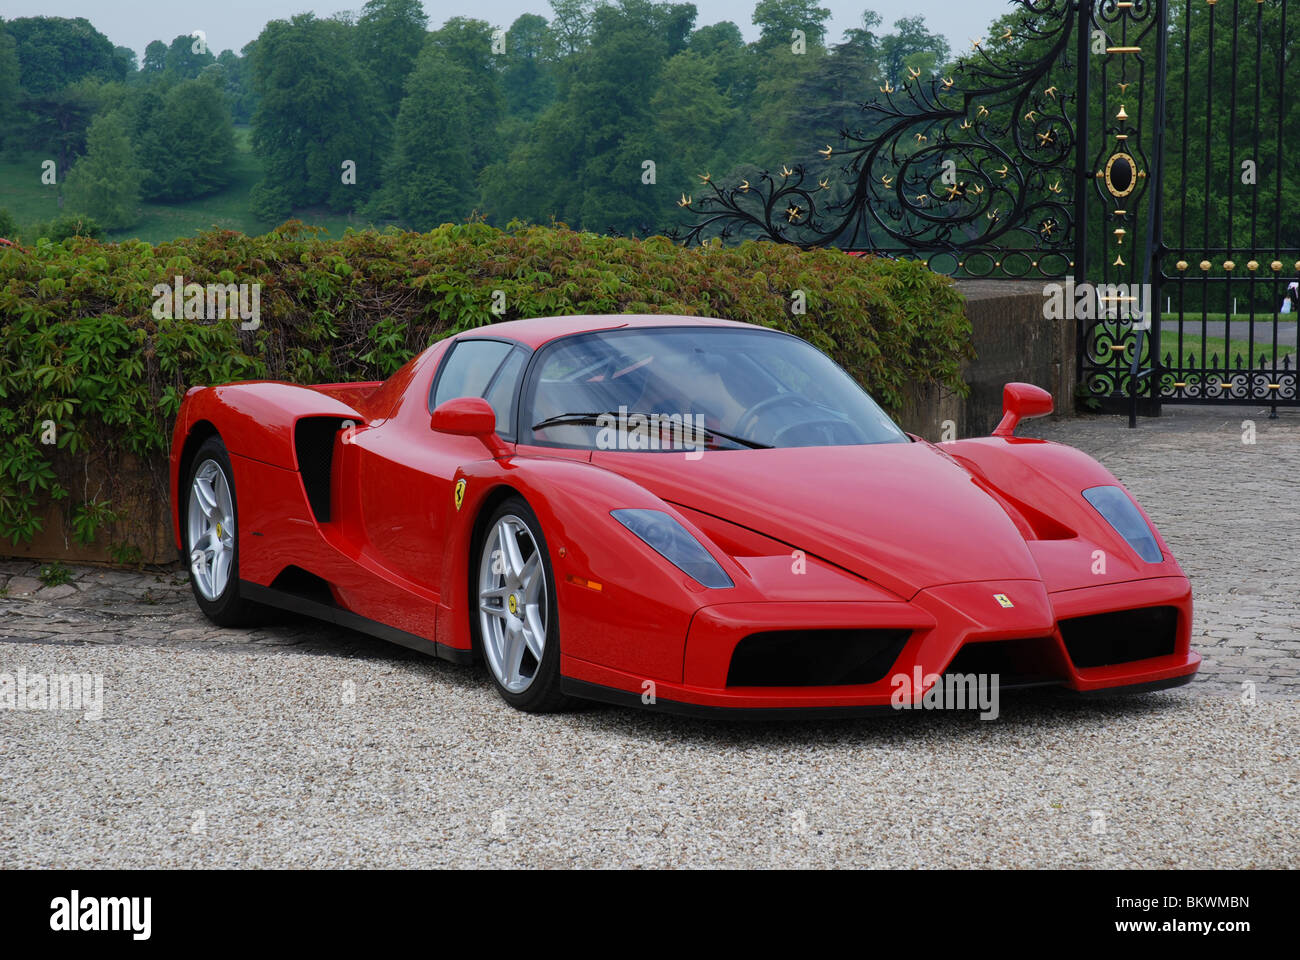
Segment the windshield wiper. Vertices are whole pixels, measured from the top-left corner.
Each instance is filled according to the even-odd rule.
[[[592,412],[559,414],[545,419],[531,426],[534,431],[550,427],[567,425],[582,426],[602,426],[601,418],[608,417],[618,418],[620,414],[616,411],[600,413]],[[706,426],[701,429],[713,436],[752,449],[770,449],[771,445],[732,435]],[[648,424],[653,414],[638,413],[628,413],[625,417],[643,416]],[[693,432],[697,429],[694,425],[683,426],[682,430]]]

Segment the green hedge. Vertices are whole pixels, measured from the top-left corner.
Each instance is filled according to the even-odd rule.
[[[263,237],[216,231],[155,246],[142,242],[105,243],[77,237],[24,250],[0,248],[0,539],[29,543],[51,499],[65,501],[67,527],[79,542],[88,543],[116,519],[112,490],[88,489],[82,479],[94,472],[114,476],[127,454],[150,466],[162,485],[171,423],[187,386],[263,377],[306,383],[384,378],[433,341],[461,330],[521,317],[575,313],[682,313],[750,321],[798,333],[832,355],[887,407],[897,411],[908,383],[937,383],[964,393],[959,366],[972,352],[962,299],[949,282],[914,262],[853,257],[829,250],[806,252],[770,243],[686,250],[661,237],[642,241],[537,227],[498,230],[482,223],[446,225],[427,234],[365,231],[330,240],[293,221]],[[261,328],[244,332],[235,321],[154,320],[153,287],[180,274],[187,283],[261,283]],[[496,290],[504,291],[505,315],[491,312]],[[794,312],[796,289],[804,292],[806,313]]]

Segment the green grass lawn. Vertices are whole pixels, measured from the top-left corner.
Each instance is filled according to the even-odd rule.
[[[1236,357],[1240,353],[1244,366],[1258,367],[1261,353],[1265,357],[1266,365],[1271,366],[1273,353],[1271,336],[1264,343],[1257,339],[1254,345],[1253,362],[1247,361],[1247,352],[1250,346],[1248,339],[1234,335],[1229,349],[1228,341],[1221,337],[1204,337],[1206,365],[1214,367],[1213,358],[1217,355],[1219,368],[1223,368],[1225,356],[1232,370],[1236,368]],[[1190,354],[1196,367],[1201,365],[1202,337],[1184,335],[1180,352],[1177,336],[1166,332],[1162,336],[1160,352],[1162,356],[1180,354],[1185,365]],[[1278,360],[1287,355],[1296,355],[1296,346],[1278,344]],[[1143,353],[1144,361],[1147,351],[1147,340]],[[1297,366],[1294,358],[1291,364],[1292,370]]]
[[[1185,329],[1192,329],[1193,325],[1199,326],[1203,316],[1198,312],[1189,311],[1182,316]],[[1210,323],[1223,323],[1228,316],[1224,313],[1212,313],[1204,314],[1204,319]],[[1253,318],[1256,323],[1265,322],[1271,322],[1275,314],[1268,312],[1260,311],[1255,314]],[[1230,319],[1233,324],[1250,322],[1252,318],[1249,314],[1238,313],[1232,315]],[[1294,323],[1297,318],[1295,313],[1275,315],[1280,321]],[[1169,322],[1177,322],[1179,318],[1177,312],[1162,314],[1164,321]]]
[[[240,231],[254,235],[264,233],[277,224],[257,220],[248,209],[248,193],[261,177],[261,164],[251,151],[250,129],[236,126],[236,154],[231,169],[232,181],[225,189],[185,203],[171,204],[142,202],[140,219],[130,228],[106,233],[106,239],[117,240],[136,238],[154,243],[192,235],[200,230],[216,228]],[[38,221],[49,221],[59,216],[56,187],[40,183],[42,154],[0,157],[0,207],[8,210],[22,227]],[[361,229],[371,224],[366,218],[312,208],[295,211],[294,216],[307,224],[324,228],[333,236],[341,236],[348,226]]]

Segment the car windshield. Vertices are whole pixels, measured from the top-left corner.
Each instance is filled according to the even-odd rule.
[[[608,330],[564,338],[544,347],[524,392],[522,435],[536,443],[596,449],[663,450],[824,446],[908,442],[907,436],[841,368],[805,341],[776,331],[723,327],[674,327]]]

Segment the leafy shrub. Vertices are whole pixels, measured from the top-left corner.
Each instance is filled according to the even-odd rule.
[[[45,587],[52,587],[62,585],[70,582],[72,578],[70,569],[60,562],[56,561],[42,567],[37,577]]]
[[[99,222],[87,215],[66,214],[49,221],[38,221],[20,231],[24,242],[34,244],[41,239],[46,239],[54,243],[61,243],[66,239],[74,237],[97,238],[102,235],[103,229]]]
[[[130,513],[132,498],[113,490],[75,489],[92,471],[113,478],[130,459],[152,470],[158,497],[166,490],[166,454],[171,423],[188,386],[264,377],[303,383],[382,379],[428,344],[455,332],[521,317],[582,313],[674,313],[746,320],[798,334],[832,355],[886,407],[897,411],[910,383],[936,383],[964,393],[959,368],[972,349],[961,297],[948,281],[915,262],[850,257],[832,249],[806,252],[773,243],[685,249],[661,237],[642,241],[539,227],[494,228],[480,222],[441,227],[428,233],[349,231],[342,239],[322,239],[317,230],[291,222],[260,238],[219,230],[155,246],[142,242],[105,243],[78,237],[0,253],[0,539],[31,541],[51,501],[60,500],[79,539],[92,538]],[[236,319],[216,322],[153,318],[153,288],[179,276],[187,283],[261,283],[261,325],[244,331]],[[504,293],[505,313],[493,314],[494,290]]]

